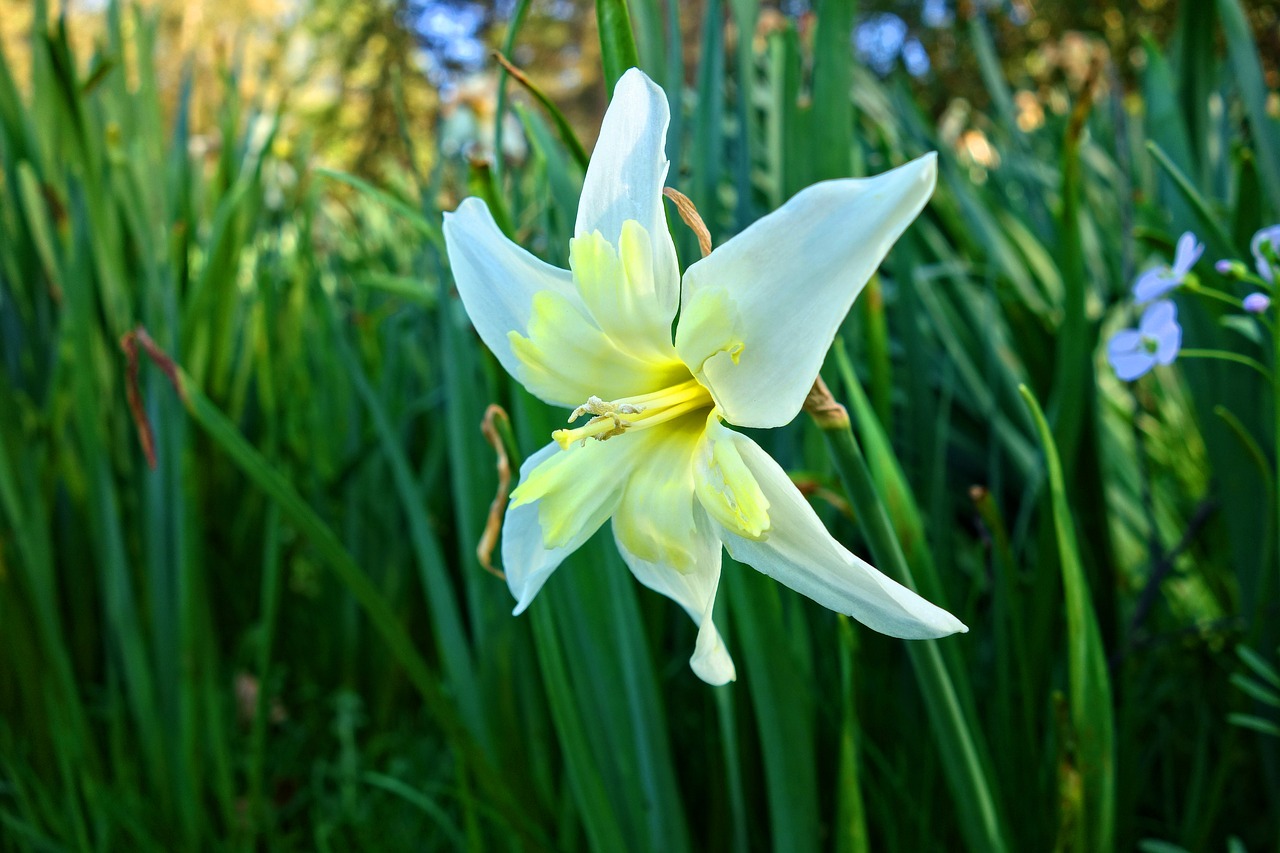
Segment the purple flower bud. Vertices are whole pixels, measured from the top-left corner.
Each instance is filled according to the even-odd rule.
[[[1243,300],[1243,307],[1245,311],[1255,314],[1261,314],[1267,311],[1271,302],[1270,298],[1266,294],[1259,292],[1254,292],[1246,296]]]
[[[1249,274],[1249,270],[1244,263],[1238,260],[1228,259],[1221,259],[1215,263],[1215,270],[1222,275],[1228,278],[1235,279],[1239,279]]]

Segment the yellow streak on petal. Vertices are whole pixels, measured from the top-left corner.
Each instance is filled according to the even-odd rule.
[[[511,508],[536,502],[545,547],[551,549],[567,545],[583,528],[599,526],[606,520],[616,507],[636,459],[635,454],[619,443],[608,445],[592,441],[578,452],[554,454],[531,471],[512,494]]]
[[[720,353],[727,353],[736,365],[744,348],[736,304],[725,288],[710,288],[698,291],[696,296],[683,306],[676,333],[676,349],[695,376],[701,376],[705,361]]]
[[[693,514],[695,482],[692,463],[702,430],[703,417],[695,416],[680,419],[645,443],[642,459],[631,476],[613,521],[615,535],[624,548],[639,559],[687,573],[696,569],[698,538]]]
[[[629,220],[623,223],[618,246],[611,245],[598,231],[576,237],[570,242],[570,264],[576,285],[584,303],[597,325],[623,349],[646,358],[662,359],[675,357],[670,328],[671,323],[670,308],[660,304],[655,288],[652,245],[648,232],[637,221]]]
[[[526,336],[514,331],[507,333],[513,352],[520,363],[518,379],[533,393],[546,400],[572,405],[594,394],[609,398],[657,390],[680,382],[688,373],[673,351],[666,357],[631,351],[610,337],[565,296],[548,291],[540,291],[534,297]]]
[[[696,494],[708,513],[717,521],[732,531],[753,540],[763,539],[770,528],[769,502],[738,450],[736,433],[721,426],[717,411],[708,416],[705,434],[699,447],[699,464],[695,481]]]

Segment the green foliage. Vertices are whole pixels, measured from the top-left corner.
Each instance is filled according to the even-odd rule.
[[[1208,270],[1215,257],[1247,258],[1252,231],[1280,218],[1275,121],[1239,3],[1200,4],[1165,49],[1148,40],[1139,113],[1114,89],[1079,93],[1074,110],[1023,132],[985,19],[966,20],[965,40],[989,88],[995,115],[978,119],[1003,161],[982,170],[925,116],[904,80],[877,81],[844,51],[853,3],[823,0],[811,41],[790,24],[727,40],[724,21],[749,34],[761,12],[754,0],[704,3],[698,67],[686,75],[674,3],[598,2],[608,81],[638,58],[672,98],[671,184],[695,200],[718,244],[816,179],[885,168],[939,149],[940,189],[846,322],[826,376],[852,418],[825,446],[808,422],[756,436],[807,487],[835,535],[964,620],[971,632],[929,644],[887,640],[728,562],[716,619],[738,664],[738,684],[708,689],[687,668],[695,628],[677,606],[634,583],[606,536],[569,558],[523,617],[474,553],[498,484],[493,451],[477,429],[490,402],[511,412],[516,447],[529,454],[561,418],[512,383],[478,342],[453,292],[439,230],[441,198],[484,193],[509,235],[563,266],[583,171],[559,115],[516,103],[531,159],[484,170],[442,158],[429,176],[408,167],[383,187],[311,166],[307,151],[273,144],[281,118],[235,98],[235,80],[187,80],[175,115],[163,114],[152,67],[156,31],[147,15],[112,5],[106,40],[93,57],[75,57],[58,22],[35,28],[29,95],[0,56],[0,849],[839,849],[844,850],[1269,849],[1280,809],[1276,663],[1278,566],[1274,390],[1241,363],[1189,359],[1129,387],[1113,380],[1098,345],[1128,320],[1127,285],[1187,228],[1211,245],[1201,280],[1232,289]],[[1188,344],[1275,365],[1265,338],[1242,335],[1222,305],[1178,296]],[[224,97],[217,135],[193,139],[187,116],[194,86]],[[674,221],[684,264],[698,257],[694,238]],[[155,467],[143,451],[144,423],[154,440]]]

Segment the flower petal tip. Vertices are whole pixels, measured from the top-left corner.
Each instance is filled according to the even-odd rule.
[[[522,591],[518,592],[514,589],[510,589],[516,599],[517,603],[512,612],[512,616],[520,616],[530,605],[537,593],[532,595],[526,594]]]
[[[698,650],[690,659],[690,666],[699,679],[712,686],[719,686],[736,681],[736,669],[730,657],[722,647],[708,653]]]
[[[969,627],[962,622],[948,611],[938,608],[938,612],[931,614],[932,618],[929,619],[925,630],[922,634],[924,639],[938,639],[956,634],[964,634],[969,632]]]

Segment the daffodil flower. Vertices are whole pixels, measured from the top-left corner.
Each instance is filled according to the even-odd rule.
[[[1170,266],[1162,265],[1151,268],[1143,272],[1136,281],[1133,288],[1133,296],[1139,304],[1159,298],[1181,285],[1183,281],[1204,252],[1204,244],[1200,243],[1192,232],[1185,232],[1179,239],[1176,247],[1174,263]]]
[[[935,156],[928,155],[875,178],[828,181],[809,188],[696,263],[681,277],[661,197],[669,163],[663,154],[669,115],[665,93],[634,68],[620,79],[587,170],[566,271],[546,264],[503,236],[483,201],[470,197],[444,219],[448,254],[461,299],[478,333],[508,372],[540,399],[571,411],[570,424],[524,463],[503,524],[502,560],[518,613],[523,612],[558,565],[610,519],[617,548],[640,583],[677,601],[700,627],[690,664],[698,676],[715,685],[735,679],[735,668],[711,619],[721,572],[721,549],[827,607],[852,616],[877,631],[903,638],[932,638],[967,630],[957,619],[879,572],[835,541],[779,465],[751,439],[724,426],[779,427],[797,416],[845,312],[894,242],[928,201],[935,184]]]
[[[1158,364],[1167,365],[1174,361],[1181,346],[1182,331],[1176,319],[1176,306],[1171,300],[1161,300],[1148,307],[1144,312],[1137,329],[1124,330],[1113,336],[1108,345],[1108,358],[1118,377],[1125,381],[1131,381],[1145,374]]]

